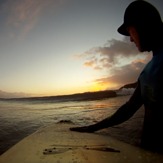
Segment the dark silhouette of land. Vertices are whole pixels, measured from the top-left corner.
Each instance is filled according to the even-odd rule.
[[[34,101],[40,101],[44,100],[43,101],[51,102],[55,101],[54,102],[58,101],[58,102],[75,101],[81,101],[94,100],[98,100],[106,98],[114,97],[118,96],[117,95],[115,91],[107,90],[106,91],[90,92],[81,93],[66,95],[51,96],[35,97],[20,98],[16,98],[4,99],[7,100],[13,100],[20,101],[18,100],[25,101],[29,101],[27,100]]]
[[[79,93],[67,95],[48,96],[36,97],[31,97],[15,98],[1,98],[1,100],[9,100],[20,101],[18,100],[25,101],[29,101],[27,100],[34,101],[38,101],[38,102],[43,100],[49,102],[54,102],[58,101],[58,102],[75,101],[83,101],[94,100],[98,100],[107,98],[116,97],[117,95],[117,91],[122,89],[125,88],[135,88],[137,84],[138,83],[129,83],[131,84],[127,84],[117,90],[108,90],[93,92],[89,92]]]

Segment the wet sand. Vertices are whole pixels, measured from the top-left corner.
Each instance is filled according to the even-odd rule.
[[[127,121],[119,125],[116,125],[116,126],[101,130],[102,131],[97,131],[101,134],[109,135],[117,139],[133,145],[138,146],[140,145],[140,141],[141,137],[143,123],[144,117],[144,107],[141,107],[134,115],[133,117],[132,117]]]

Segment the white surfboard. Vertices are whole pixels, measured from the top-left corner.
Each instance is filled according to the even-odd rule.
[[[0,163],[128,163],[126,162],[133,163],[158,163],[163,162],[163,155],[156,154],[146,151],[142,149],[128,144],[117,140],[111,137],[107,136],[103,136],[97,133],[82,133],[70,131],[69,128],[73,126],[69,124],[53,124],[53,125],[43,128],[39,130],[33,134],[27,137],[15,145],[6,152],[0,156]]]

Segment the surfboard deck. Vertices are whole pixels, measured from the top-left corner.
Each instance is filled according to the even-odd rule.
[[[110,163],[108,162],[115,163],[128,163],[126,162],[133,163],[142,163],[159,162],[157,163],[163,162],[163,155],[155,154],[137,147],[128,144],[117,140],[113,138],[108,136],[104,136],[97,133],[82,133],[70,131],[69,128],[73,126],[72,124],[54,124],[47,127],[41,129],[25,138],[21,141],[15,145],[6,152],[0,156],[0,163]]]

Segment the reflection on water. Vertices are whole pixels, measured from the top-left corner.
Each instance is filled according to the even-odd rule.
[[[102,100],[93,101],[67,102],[55,102],[45,103],[44,101],[37,103],[33,101],[24,102],[18,101],[20,102],[8,101],[0,101],[0,113],[1,111],[0,118],[0,155],[6,150],[26,136],[34,132],[39,128],[43,126],[63,120],[68,120],[78,125],[82,125],[94,123],[110,115],[115,112],[118,107],[128,100],[129,96],[119,96],[119,97]]]

